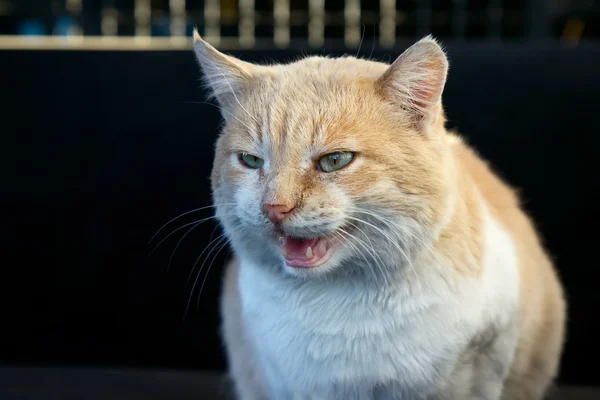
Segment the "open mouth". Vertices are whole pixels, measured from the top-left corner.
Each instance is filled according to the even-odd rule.
[[[327,238],[313,239],[303,239],[284,236],[280,238],[282,255],[283,255],[288,266],[298,268],[312,268],[320,266],[330,258],[332,248],[331,243]]]

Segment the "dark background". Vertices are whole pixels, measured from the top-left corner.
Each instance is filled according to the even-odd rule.
[[[200,76],[191,51],[138,52],[32,51],[4,51],[0,53],[0,74],[3,104],[0,110],[2,265],[0,314],[4,339],[0,342],[0,362],[24,364],[128,365],[219,370],[225,367],[218,335],[218,296],[225,249],[207,272],[210,255],[193,293],[186,281],[198,256],[208,244],[215,225],[208,221],[189,234],[181,244],[167,272],[169,257],[187,228],[174,233],[150,258],[148,241],[164,223],[183,212],[210,204],[209,175],[220,118],[216,107],[203,103],[206,94],[197,82]],[[598,204],[600,143],[598,127],[600,104],[600,47],[589,44],[571,48],[550,44],[447,44],[452,69],[444,96],[450,127],[456,127],[515,186],[522,189],[525,205],[535,218],[561,273],[570,302],[569,331],[561,378],[569,384],[600,385],[597,369],[586,366],[600,358],[598,312],[600,301],[598,250]],[[233,52],[247,61],[292,60],[300,51]],[[212,214],[209,208],[187,216],[167,226],[154,243],[184,224]],[[374,52],[373,57],[388,61],[400,53],[404,44],[394,50]],[[208,273],[201,297],[198,288]],[[190,311],[183,317],[190,298]],[[369,56],[370,47],[360,53]]]

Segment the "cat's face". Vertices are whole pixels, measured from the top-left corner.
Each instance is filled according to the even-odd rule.
[[[428,242],[442,218],[447,205],[448,189],[444,185],[444,149],[441,136],[433,131],[443,124],[439,100],[446,72],[445,57],[430,40],[425,45],[438,57],[428,64],[441,67],[443,71],[433,70],[432,80],[443,75],[438,88],[415,91],[419,97],[404,105],[398,104],[395,71],[389,70],[407,65],[392,66],[351,58],[338,59],[310,58],[285,66],[257,67],[223,55],[198,39],[196,49],[207,80],[222,108],[226,123],[218,142],[212,176],[213,194],[218,216],[225,228],[237,252],[255,262],[278,268],[297,276],[311,276],[363,265],[383,271],[403,264]]]

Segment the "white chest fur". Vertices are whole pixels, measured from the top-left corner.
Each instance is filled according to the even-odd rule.
[[[401,282],[387,289],[370,287],[361,282],[346,280],[312,280],[303,282],[285,279],[256,265],[242,261],[240,268],[239,283],[245,326],[255,352],[274,397],[331,398],[365,398],[378,386],[392,385],[420,393],[436,387],[473,336],[491,322],[507,318],[518,300],[518,278],[515,251],[509,236],[490,217],[486,233],[486,251],[484,273],[478,278],[459,278],[443,273],[453,267],[445,265],[414,266],[421,269],[419,280],[423,283],[423,289],[418,291]]]

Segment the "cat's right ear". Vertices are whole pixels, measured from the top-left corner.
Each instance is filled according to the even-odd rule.
[[[203,80],[210,90],[212,97],[216,99],[225,112],[223,114],[226,119],[231,115],[226,115],[231,107],[238,101],[239,94],[248,83],[252,79],[258,74],[261,67],[240,60],[236,58],[222,53],[209,44],[201,37],[195,28],[193,33],[194,41],[194,52],[203,74]]]
[[[441,96],[445,85],[448,69],[448,60],[442,48],[432,37],[428,36],[422,39],[408,49],[393,62],[383,76],[379,79],[378,83],[385,97],[392,101],[407,112],[409,118],[418,129],[427,129],[429,125],[442,112],[441,105]]]

